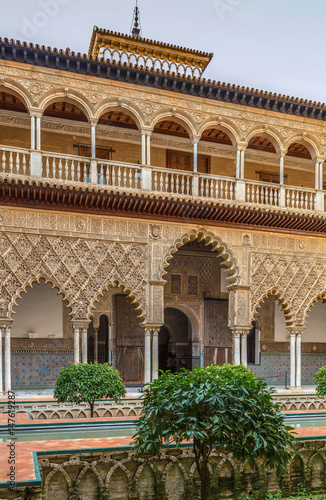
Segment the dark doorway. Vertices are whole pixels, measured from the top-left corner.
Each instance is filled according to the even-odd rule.
[[[253,326],[247,337],[247,360],[248,364],[255,364],[256,362],[256,324],[254,321],[252,324]]]
[[[186,315],[180,310],[173,308],[166,308],[164,314],[164,324],[159,333],[159,368],[163,370],[171,369],[171,360],[174,367],[174,364],[178,372],[181,368],[192,369],[192,352],[191,329],[190,323]]]
[[[108,362],[109,350],[109,330],[108,319],[106,315],[101,315],[100,320],[100,322],[98,332],[98,362],[100,363],[104,363]]]

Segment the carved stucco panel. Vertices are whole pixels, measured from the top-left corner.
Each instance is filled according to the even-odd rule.
[[[72,316],[76,318],[87,318],[95,301],[104,290],[116,284],[122,285],[133,298],[144,315],[147,271],[147,262],[146,245],[134,243],[110,242],[89,239],[71,238],[60,236],[49,236],[6,233],[0,233],[0,259],[1,295],[0,313],[1,317],[10,317],[15,301],[28,285],[42,277],[54,285],[64,296],[72,310]]]

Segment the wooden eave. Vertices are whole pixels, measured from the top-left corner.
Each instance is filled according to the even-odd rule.
[[[134,217],[160,221],[199,222],[210,225],[225,226],[237,228],[243,228],[319,236],[326,236],[326,218],[323,214],[302,212],[259,207],[251,207],[235,204],[226,204],[206,199],[201,200],[192,198],[184,199],[178,195],[164,197],[158,194],[139,192],[133,192],[103,189],[99,186],[86,188],[79,188],[71,186],[50,184],[46,182],[38,181],[34,183],[12,182],[3,178],[0,182],[0,205],[71,212],[96,215]]]

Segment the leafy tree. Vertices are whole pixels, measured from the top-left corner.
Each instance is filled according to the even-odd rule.
[[[66,402],[71,402],[77,404],[84,402],[88,403],[90,407],[90,416],[93,417],[95,400],[99,399],[108,398],[114,399],[117,403],[125,394],[125,389],[119,372],[107,363],[101,364],[94,362],[95,363],[83,364],[82,363],[76,364],[70,363],[68,367],[62,368],[55,386],[54,396],[59,403]]]
[[[248,461],[252,468],[258,457],[264,457],[268,466],[277,468],[277,473],[281,474],[293,452],[293,438],[288,432],[278,406],[273,403],[270,390],[264,380],[255,378],[251,372],[242,365],[238,366],[229,364],[221,366],[212,365],[204,369],[199,367],[191,371],[184,370],[179,373],[162,372],[160,378],[145,387],[143,403],[143,413],[137,424],[137,429],[134,439],[135,452],[157,454],[163,445],[174,442],[178,446],[184,441],[193,440],[193,447],[197,469],[201,483],[201,499],[206,500],[208,496],[209,476],[208,462],[213,446],[221,446],[232,452],[234,456],[242,462]]]
[[[316,390],[318,397],[322,397],[326,396],[326,365],[321,367],[315,375],[314,380],[317,385]]]

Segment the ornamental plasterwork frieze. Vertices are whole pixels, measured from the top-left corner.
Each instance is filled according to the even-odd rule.
[[[198,124],[205,119],[216,115],[231,119],[244,132],[249,131],[255,124],[269,124],[282,130],[291,129],[296,132],[304,130],[318,135],[317,137],[323,139],[322,145],[326,143],[326,136],[323,132],[325,126],[323,122],[315,123],[311,120],[303,121],[297,121],[294,116],[285,115],[281,117],[272,112],[261,114],[258,110],[246,111],[239,105],[214,101],[204,102],[180,95],[176,97],[157,92],[153,89],[146,88],[136,90],[118,82],[113,85],[111,81],[96,83],[72,74],[68,76],[57,75],[54,71],[47,71],[43,70],[36,73],[34,67],[30,69],[19,69],[1,62],[1,74],[11,76],[29,91],[32,84],[31,79],[38,82],[42,82],[42,89],[46,91],[65,88],[78,89],[89,101],[91,106],[107,97],[112,96],[128,98],[139,101],[138,106],[141,102],[144,108],[149,102],[154,112],[154,105],[162,108],[171,106],[193,115],[194,122]],[[43,93],[38,95],[38,103],[42,100]],[[151,115],[147,107],[147,120]],[[34,102],[36,94],[32,94]],[[244,130],[244,125],[248,127]]]

